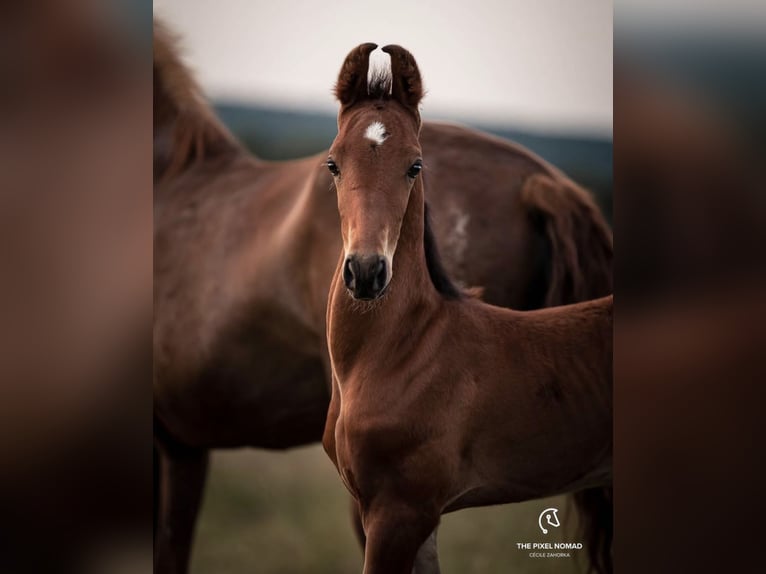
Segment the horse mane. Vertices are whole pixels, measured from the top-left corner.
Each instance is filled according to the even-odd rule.
[[[235,138],[217,118],[207,102],[189,69],[183,63],[177,47],[177,38],[164,23],[154,18],[153,44],[154,170],[155,181],[177,175],[195,162],[243,149]]]
[[[424,246],[426,263],[429,275],[432,282],[438,293],[447,299],[456,300],[464,298],[465,294],[454,283],[444,268],[430,221],[429,207],[426,201],[424,213]]]

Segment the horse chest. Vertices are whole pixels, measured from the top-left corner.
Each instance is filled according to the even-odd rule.
[[[364,393],[346,392],[343,396],[335,430],[335,440],[338,469],[347,487],[359,500],[368,499],[386,483],[402,479],[408,474],[407,470],[417,457],[412,457],[434,433],[428,420],[412,416],[412,410],[405,406],[410,404],[406,393],[398,393],[398,402],[384,392],[379,396],[370,396]]]
[[[338,469],[345,484],[351,493],[360,501],[370,500],[380,489],[382,484],[390,482],[391,476],[398,476],[401,464],[410,448],[396,429],[387,429],[382,426],[356,423],[353,419],[349,420],[340,419],[337,429],[336,438],[338,461]]]
[[[338,422],[339,430],[335,433],[346,458],[358,460],[384,453],[394,453],[403,447],[406,431],[402,421],[397,419],[395,411],[387,411],[382,408],[372,408],[360,407],[353,404],[343,404]]]

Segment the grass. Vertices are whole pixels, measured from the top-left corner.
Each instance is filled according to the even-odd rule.
[[[282,453],[251,450],[218,452],[214,454],[210,477],[198,527],[191,569],[192,574],[291,574],[295,573],[328,574],[359,574],[362,570],[362,555],[352,531],[349,518],[349,497],[331,464],[319,445]],[[444,516],[439,533],[440,560],[443,574],[546,573],[574,574],[582,571],[583,551],[571,551],[573,558],[529,558],[529,550],[517,550],[516,542],[538,542],[577,541],[573,512],[566,498],[558,497],[528,503],[466,510]],[[539,531],[537,520],[540,511],[551,506],[560,508],[559,516],[566,522],[546,536]]]

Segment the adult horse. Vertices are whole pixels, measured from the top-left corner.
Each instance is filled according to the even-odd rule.
[[[419,142],[422,81],[413,55],[397,45],[382,48],[391,55],[391,73],[360,85],[355,78],[367,75],[367,59],[375,44],[363,44],[350,53],[335,85],[340,105],[338,132],[326,163],[335,181],[343,244],[330,291],[327,312],[327,337],[332,370],[332,397],[322,444],[346,486],[359,503],[366,540],[364,574],[412,574],[439,573],[434,534],[442,513],[468,507],[523,501],[586,488],[611,486],[612,438],[612,297],[552,308],[524,312],[493,306],[467,296],[453,284],[442,266],[425,207],[424,156]]]
[[[256,159],[218,122],[176,52],[167,30],[156,24],[154,49],[155,285],[154,361],[155,435],[160,457],[160,488],[155,563],[159,573],[186,572],[194,525],[205,480],[209,448],[245,446],[282,449],[320,441],[330,398],[329,362],[325,338],[325,314],[328,292],[340,246],[338,213],[324,152],[306,159],[277,163]],[[463,284],[483,287],[485,301],[524,310],[602,296],[611,290],[612,233],[589,195],[556,169],[519,146],[462,127],[424,123],[421,138],[428,165],[436,239],[443,245],[447,270]],[[602,541],[610,538],[609,530],[593,530]]]

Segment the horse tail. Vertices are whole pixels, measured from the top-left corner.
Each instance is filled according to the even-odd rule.
[[[176,45],[176,38],[162,22],[155,19],[153,37],[153,98],[154,118],[153,129],[154,181],[165,179],[175,176],[197,161],[230,153],[242,148],[233,135],[223,126],[207,103],[189,69],[183,64]]]
[[[534,223],[549,242],[549,259],[544,306],[555,306],[602,297],[612,292],[613,243],[611,230],[592,197],[588,192],[562,177],[539,174],[531,176],[525,183],[521,195]],[[583,541],[587,546],[591,573],[612,574],[613,508],[612,487],[588,489],[574,494],[573,500],[579,516],[579,522]]]
[[[612,233],[606,221],[591,195],[580,187],[565,178],[536,173],[526,180],[521,191],[521,200],[530,214],[533,223],[546,238],[549,245],[549,260],[544,306],[555,306],[587,300],[604,296],[612,292],[612,270],[613,252]]]
[[[591,488],[573,494],[573,500],[579,516],[581,534],[586,547],[590,566],[589,571],[598,574],[613,574],[612,556],[613,528],[613,502],[612,497],[613,491],[611,487]]]

